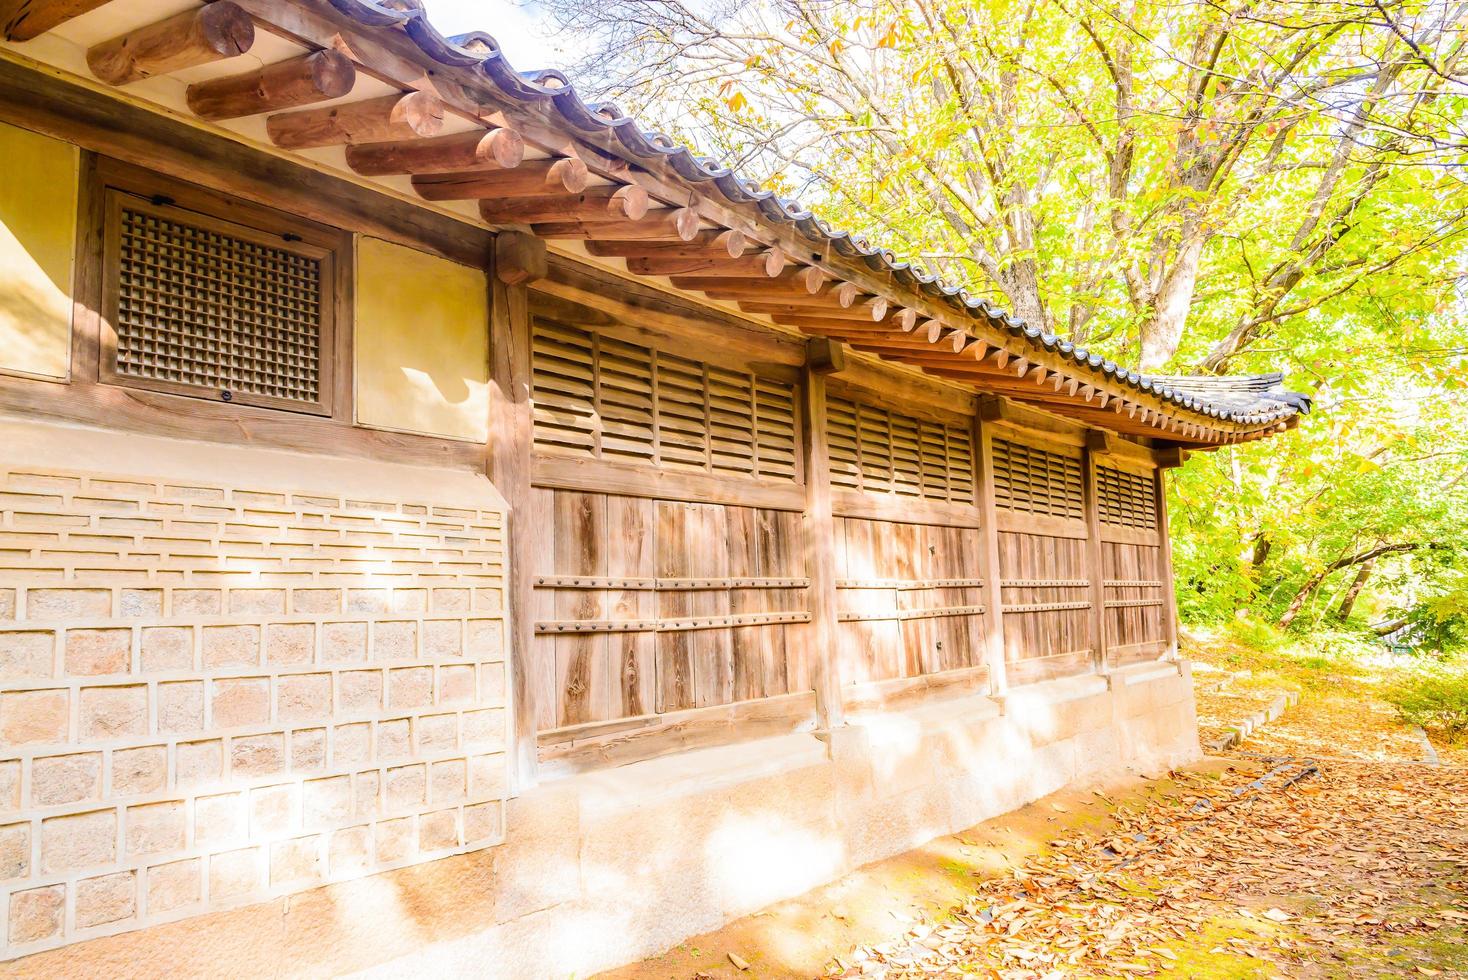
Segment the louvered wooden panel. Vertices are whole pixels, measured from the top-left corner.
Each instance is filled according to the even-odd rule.
[[[1103,465],[1097,468],[1098,507],[1100,519],[1103,523],[1146,530],[1157,530],[1157,517],[1153,478]]]
[[[994,439],[993,444],[993,469],[996,505],[1005,509],[1077,520],[1084,520],[1084,502],[1080,459],[1002,439]]]
[[[794,482],[798,480],[795,390],[790,384],[637,345],[574,326],[537,319],[533,334],[533,359],[536,447],[543,451],[713,473]]]
[[[106,233],[108,312],[103,354],[105,379],[251,404],[324,412],[330,344],[330,250],[114,191],[109,192]]]
[[[827,403],[827,439],[831,482],[834,487],[874,493],[891,493],[961,503],[973,502],[972,447],[969,429],[961,425],[947,425],[832,396]]]

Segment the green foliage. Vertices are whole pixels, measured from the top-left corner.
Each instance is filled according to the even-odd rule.
[[[1393,703],[1404,720],[1455,741],[1468,738],[1468,667],[1441,666],[1412,673],[1388,688],[1385,695]]]

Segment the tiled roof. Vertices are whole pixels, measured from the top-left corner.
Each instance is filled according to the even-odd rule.
[[[898,286],[967,316],[1032,349],[1048,352],[1075,366],[1079,376],[1149,394],[1198,417],[1253,427],[1274,426],[1310,409],[1310,398],[1278,388],[1280,374],[1235,378],[1205,378],[1147,375],[1130,369],[1017,318],[963,288],[848,231],[834,228],[796,200],[782,197],[662,133],[646,130],[613,103],[585,101],[567,76],[558,70],[517,71],[491,35],[478,31],[446,38],[432,26],[419,0],[327,0],[335,10],[366,30],[401,32],[415,43],[429,72],[437,66],[467,72],[485,85],[487,97],[512,109],[517,103],[559,123],[570,134],[595,139],[600,147],[613,146],[625,162],[664,173],[671,172],[688,185],[749,216],[756,225],[792,228],[819,253],[833,253],[860,263]]]

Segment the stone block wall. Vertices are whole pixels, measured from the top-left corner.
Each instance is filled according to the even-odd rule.
[[[35,464],[46,455],[89,463],[88,436],[55,431],[77,451],[10,455],[0,437],[0,890],[6,897],[4,957],[233,906],[498,843],[503,837],[506,670],[501,615],[502,507],[488,482],[460,473],[429,480],[407,468],[151,440],[122,438],[135,457],[123,472]]]

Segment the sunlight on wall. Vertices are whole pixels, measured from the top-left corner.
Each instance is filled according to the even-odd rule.
[[[0,369],[51,378],[66,378],[69,367],[73,246],[76,221],[78,152],[73,145],[0,123],[0,159],[4,160],[4,177],[0,181]]]
[[[357,242],[356,287],[356,318],[357,422],[367,426],[484,442],[488,432],[488,301],[486,276],[478,270],[398,245],[363,236]]]

